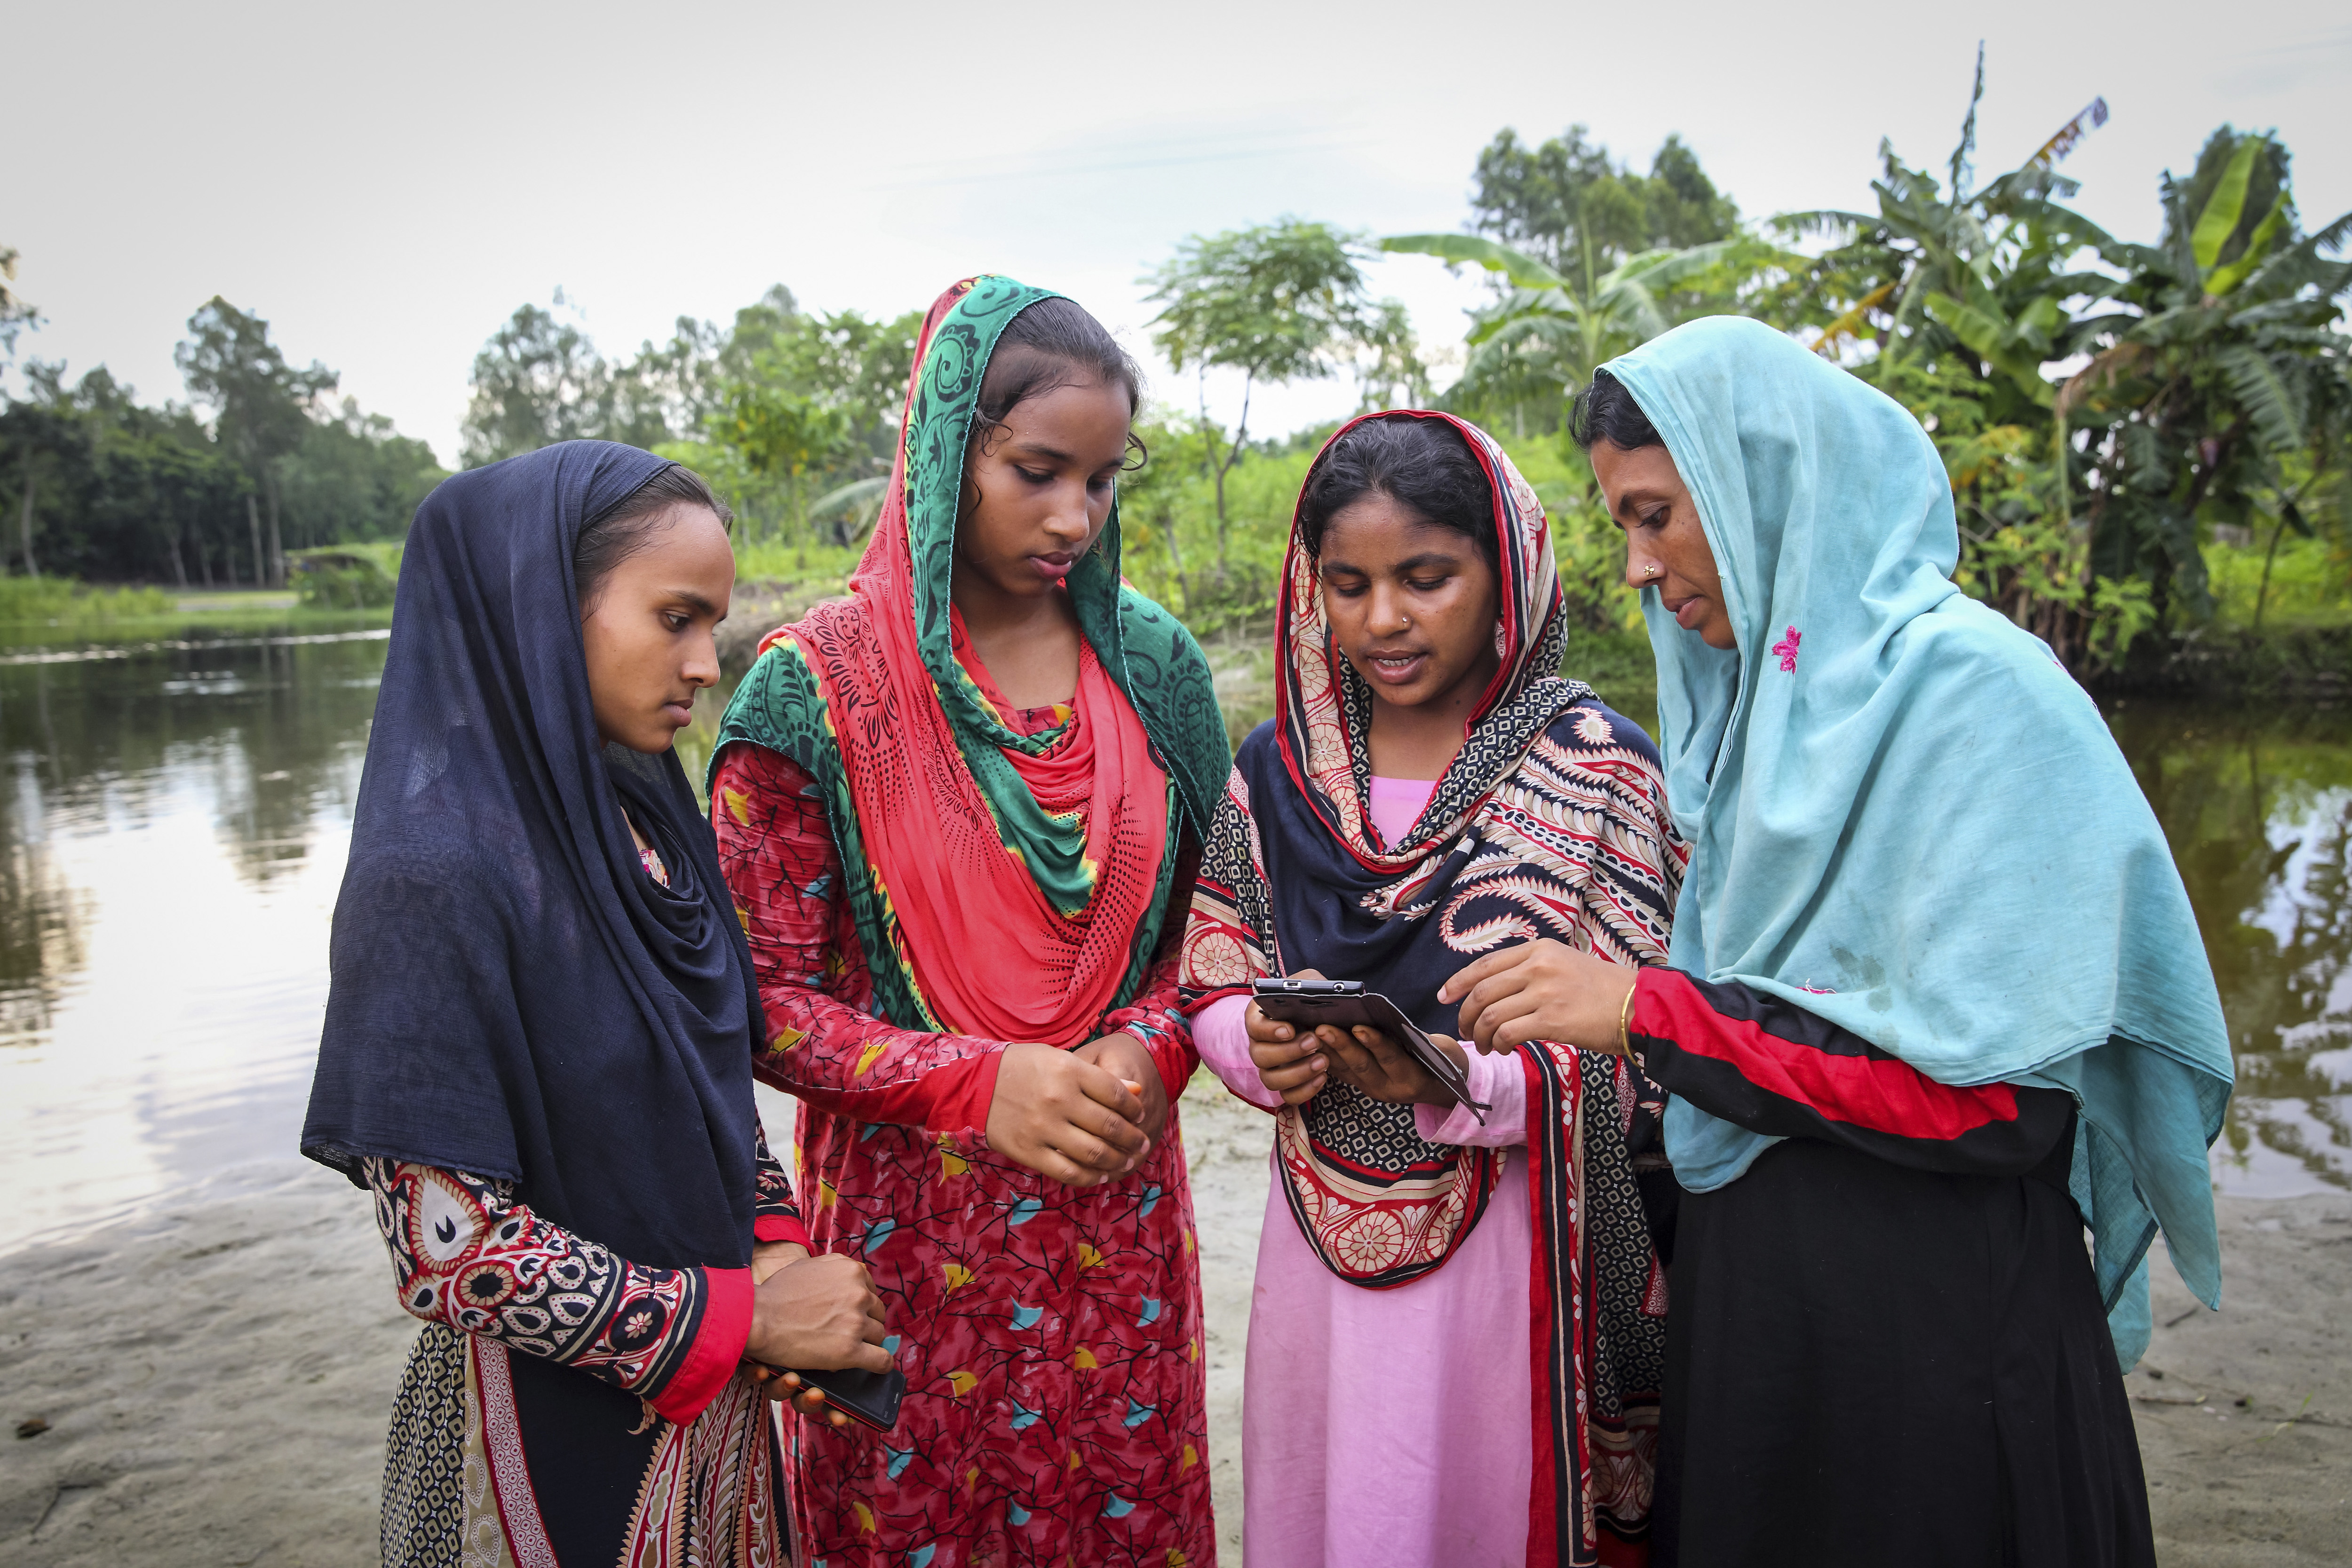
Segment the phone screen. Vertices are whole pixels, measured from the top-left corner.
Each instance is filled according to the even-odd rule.
[[[828,1405],[841,1410],[864,1426],[885,1432],[894,1427],[908,1384],[902,1373],[896,1369],[882,1374],[856,1369],[838,1369],[820,1372],[794,1371],[803,1388],[812,1388],[823,1394]]]

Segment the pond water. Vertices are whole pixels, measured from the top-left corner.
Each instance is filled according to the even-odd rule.
[[[294,1152],[324,1000],[328,933],[385,641],[382,632],[158,643],[84,654],[0,653],[0,1249],[64,1233]],[[2240,1062],[2241,1088],[2214,1169],[2222,1191],[2269,1196],[2352,1186],[2352,729],[2336,711],[2270,712],[2132,701],[2113,713],[2114,728],[2171,837],[2214,960]]]

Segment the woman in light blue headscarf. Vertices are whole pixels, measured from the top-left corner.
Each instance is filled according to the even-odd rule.
[[[1693,851],[1667,962],[1639,975],[1541,942],[1483,959],[1447,984],[1467,1036],[1491,1050],[1540,1038],[1631,1051],[1671,1094],[1665,1142],[1685,1194],[1672,1247],[1669,1359],[1658,1479],[1656,1563],[2153,1564],[2145,1488],[2121,1374],[2147,1344],[2146,1254],[2158,1228],[2189,1289],[2217,1305],[2221,1272],[2205,1152],[2221,1127],[2232,1070],[2210,968],[2165,838],[2093,703],[2041,643],[1953,585],[1958,536],[1948,478],[1927,436],[1900,405],[1761,323],[1726,317],[1687,324],[1605,367],[1580,401],[1575,424],[1628,548],[1658,661],[1661,741],[1675,824]]]

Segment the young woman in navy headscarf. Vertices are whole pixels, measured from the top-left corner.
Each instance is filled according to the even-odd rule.
[[[670,746],[698,689],[719,678],[712,630],[726,613],[734,573],[724,510],[690,471],[625,446],[576,441],[456,477],[427,498],[410,531],[331,944],[332,984],[302,1150],[372,1191],[404,1308],[425,1321],[395,1399],[384,1486],[382,1549],[386,1564],[776,1563],[783,1559],[778,1428],[760,1389],[761,1366],[887,1368],[879,1304],[862,1267],[845,1258],[810,1258],[787,1179],[765,1149],[750,1077],[761,1012],[707,826]]]

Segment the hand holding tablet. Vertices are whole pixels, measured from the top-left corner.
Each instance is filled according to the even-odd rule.
[[[1361,982],[1332,981],[1305,974],[1256,980],[1252,988],[1255,1006],[1263,1016],[1306,1031],[1327,1026],[1345,1031],[1362,1026],[1381,1032],[1409,1056],[1452,1102],[1468,1108],[1483,1126],[1486,1104],[1473,1100],[1463,1067],[1385,996],[1366,990]]]

